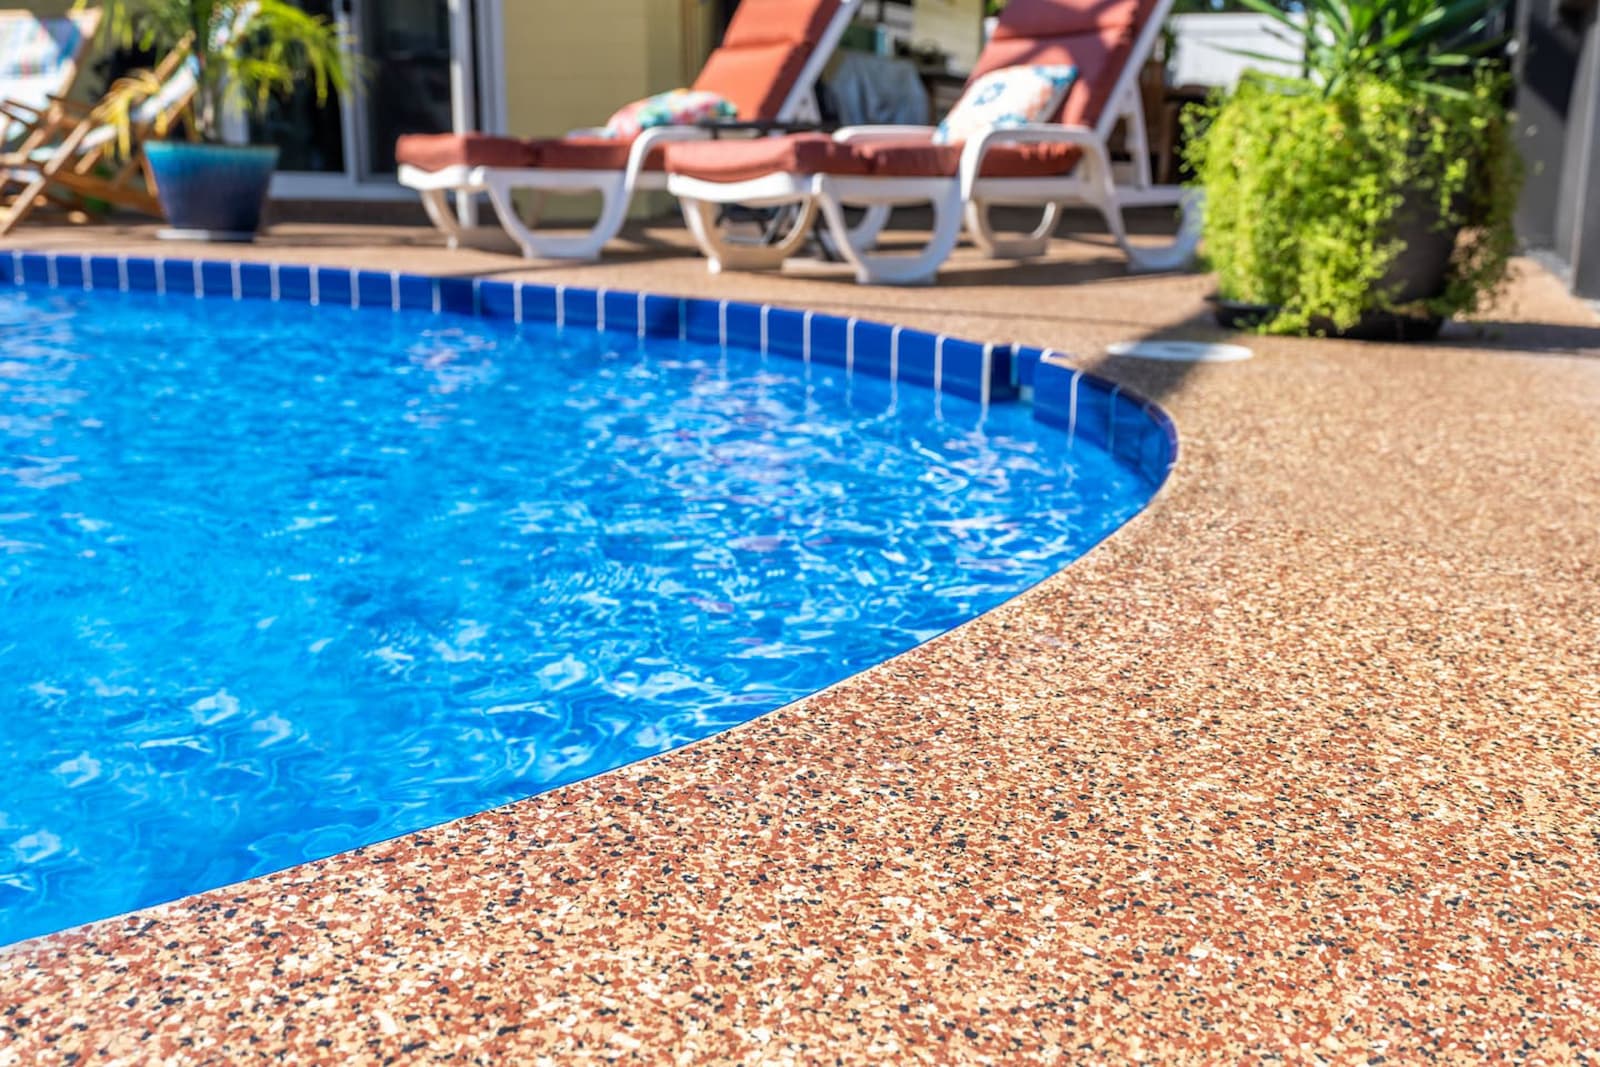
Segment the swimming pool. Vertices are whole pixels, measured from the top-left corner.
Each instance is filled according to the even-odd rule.
[[[1011,384],[991,349],[964,369],[943,339],[931,339],[931,388],[907,383],[926,336],[804,315],[804,359],[763,354],[795,320],[761,310],[759,346],[726,345],[729,322],[755,324],[743,308],[679,301],[657,306],[631,293],[632,328],[599,330],[611,293],[594,296],[590,316],[571,315],[567,291],[514,287],[509,317],[450,314],[444,304],[484,290],[415,285],[393,275],[384,310],[359,309],[365,276],[271,271],[269,299],[201,299],[208,278],[241,297],[241,267],[155,264],[153,291],[139,291],[144,262],[15,260],[0,296],[0,755],[11,785],[0,799],[0,944],[155,903],[469,814],[682,745],[776,708],[948,629],[1059,569],[1144,506],[1163,467],[1140,461],[1159,433],[1115,459],[1114,433],[1152,432],[1113,392],[1070,394],[1071,419],[1101,404],[1105,449],[1019,403],[994,402]],[[895,382],[872,375],[870,336],[886,340]]]

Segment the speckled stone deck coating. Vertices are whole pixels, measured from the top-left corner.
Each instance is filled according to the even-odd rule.
[[[445,253],[419,230],[286,227],[242,255],[429,271],[451,270],[812,306],[989,339],[1053,346],[1160,401],[1179,423],[1179,468],[1148,511],[1064,572],[967,626],[782,711],[681,751],[455,823],[140,913],[0,951],[0,1065],[60,1063],[1241,1063],[1594,1062],[1600,1059],[1600,320],[1528,261],[1482,326],[1452,326],[1441,344],[1407,347],[1253,338],[1254,361],[1203,367],[1100,358],[1105,343],[1144,335],[1220,337],[1204,320],[1205,277],[1129,277],[1103,241],[1060,241],[1043,263],[993,266],[965,249],[938,289],[858,289],[834,266],[773,277],[708,277],[668,228],[603,265],[549,267],[482,252]],[[147,230],[30,228],[10,246],[152,253]]]

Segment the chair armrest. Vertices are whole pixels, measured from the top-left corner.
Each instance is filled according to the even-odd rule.
[[[970,200],[974,185],[981,173],[982,162],[991,147],[1004,144],[1027,143],[1059,143],[1075,145],[1083,149],[1085,157],[1110,174],[1109,159],[1103,138],[1091,128],[1079,125],[1043,124],[1029,124],[989,129],[977,137],[966,142],[962,152],[958,173],[960,178],[961,194],[964,201]]]
[[[695,125],[664,125],[644,129],[632,143],[627,166],[627,181],[630,189],[644,168],[650,154],[658,145],[673,142],[710,140],[711,136],[707,130]]]
[[[709,130],[697,125],[663,125],[642,129],[633,143],[636,146],[643,144],[653,145],[658,143],[670,141],[692,141],[709,139]]]
[[[930,141],[936,128],[932,126],[910,125],[871,125],[840,128],[834,134],[834,139],[842,143],[868,143],[876,141],[901,141],[911,139]]]

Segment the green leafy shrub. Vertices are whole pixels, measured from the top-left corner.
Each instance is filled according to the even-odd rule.
[[[1266,327],[1274,332],[1301,332],[1322,321],[1347,330],[1369,311],[1448,315],[1473,308],[1502,281],[1514,241],[1511,219],[1521,175],[1502,101],[1502,79],[1485,71],[1465,91],[1441,95],[1410,82],[1363,74],[1347,77],[1332,91],[1312,91],[1303,83],[1256,77],[1244,79],[1234,94],[1198,116],[1187,154],[1206,193],[1205,250],[1226,299],[1282,308]],[[1439,227],[1469,231],[1457,243],[1442,293],[1418,306],[1397,306],[1398,282],[1385,283],[1385,275],[1404,247],[1393,222],[1408,194],[1437,204]]]
[[[1224,298],[1281,309],[1265,326],[1276,332],[1351,328],[1369,311],[1445,316],[1473,308],[1500,283],[1515,242],[1511,221],[1521,176],[1505,110],[1506,78],[1492,56],[1499,43],[1491,31],[1505,0],[1302,0],[1288,12],[1267,0],[1238,0],[1276,23],[1272,33],[1294,44],[1305,57],[1303,78],[1248,75],[1232,94],[1191,117],[1186,157],[1206,191],[1205,247]],[[1440,292],[1406,307],[1399,302],[1406,279],[1388,276],[1406,246],[1401,233],[1419,222],[1448,235],[1461,230]]]

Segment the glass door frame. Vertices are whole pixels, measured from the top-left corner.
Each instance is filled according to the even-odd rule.
[[[503,45],[504,0],[447,0],[451,29],[451,58],[450,71],[452,128],[458,131],[477,130],[505,133],[505,94]],[[338,102],[345,169],[341,173],[281,172],[274,175],[270,195],[276,199],[311,200],[404,200],[417,194],[398,185],[392,176],[368,174],[366,88],[358,87],[354,92],[341,96]],[[347,41],[354,41],[364,5],[384,0],[338,0],[335,18]]]

